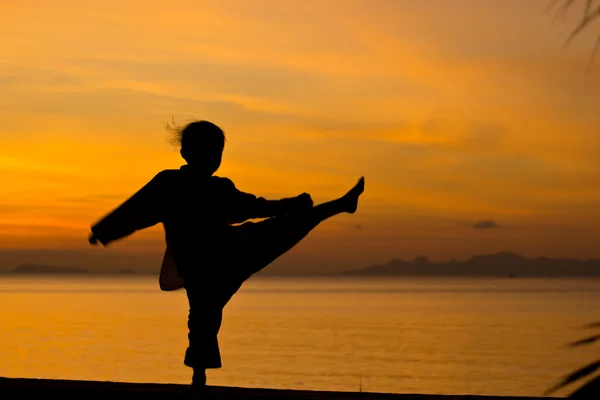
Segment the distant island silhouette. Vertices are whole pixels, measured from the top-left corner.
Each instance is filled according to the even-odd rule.
[[[132,269],[122,268],[123,269],[119,269],[118,272],[120,274],[135,274],[136,272],[136,271]]]
[[[90,273],[90,269],[75,267],[62,267],[56,266],[35,264],[31,263],[23,264],[16,267],[13,271],[14,273],[25,274],[86,274]]]
[[[367,277],[380,276],[453,277],[504,277],[508,278],[531,277],[600,277],[600,258],[586,260],[571,258],[557,258],[541,257],[529,259],[513,252],[500,252],[495,254],[483,255],[476,255],[465,261],[429,261],[424,255],[409,261],[399,259],[395,259],[383,264],[376,264],[361,269],[345,270],[337,273],[311,274],[288,273],[276,270],[259,276],[274,276],[363,276]],[[4,273],[27,274],[88,274],[93,276],[100,275],[133,275],[137,276],[154,275],[159,273],[152,271],[143,271],[127,268],[122,268],[115,270],[100,270],[79,267],[59,266],[30,263],[24,263],[11,270],[4,270]]]
[[[411,261],[394,260],[382,265],[374,265],[358,270],[347,270],[342,272],[343,275],[370,276],[463,276],[506,277],[510,278],[523,277],[600,277],[600,259],[583,260],[567,258],[553,258],[541,257],[534,259],[528,259],[520,255],[509,252],[500,252],[495,254],[475,256],[465,261],[430,262],[425,256],[418,257]]]

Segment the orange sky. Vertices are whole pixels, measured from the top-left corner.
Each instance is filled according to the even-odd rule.
[[[231,177],[240,189],[273,199],[309,191],[317,202],[342,194],[361,175],[367,176],[367,188],[358,213],[328,221],[278,263],[284,268],[356,267],[393,258],[424,254],[433,259],[464,258],[476,253],[510,250],[527,255],[599,257],[600,219],[600,64],[590,74],[584,71],[598,28],[583,35],[568,49],[561,47],[580,10],[564,22],[543,13],[547,0],[443,0],[213,1],[184,0],[160,1],[107,0],[103,1],[25,0],[0,5],[0,264],[2,251],[36,249],[89,250],[86,240],[89,225],[135,191],[161,169],[179,167],[182,163],[163,126],[173,115],[180,123],[191,117],[211,120],[224,128],[229,138],[220,175]],[[163,247],[160,226],[110,247],[93,251],[159,254]],[[472,225],[481,220],[495,220],[497,229],[475,229]]]

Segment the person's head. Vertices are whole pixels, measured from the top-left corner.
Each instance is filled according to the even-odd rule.
[[[225,135],[222,129],[210,122],[206,121],[195,121],[187,124],[182,127],[169,128],[175,133],[175,142],[181,146],[180,154],[189,165],[211,175],[215,173],[220,166],[225,143]]]

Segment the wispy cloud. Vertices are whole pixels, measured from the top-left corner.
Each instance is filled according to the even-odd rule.
[[[493,221],[489,220],[483,220],[485,221],[480,221],[472,225],[476,229],[484,230],[491,229],[495,229],[499,227],[497,223]]]

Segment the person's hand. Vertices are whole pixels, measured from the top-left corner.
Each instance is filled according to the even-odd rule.
[[[90,234],[88,238],[88,242],[93,246],[97,246],[98,244],[98,239],[94,236],[93,232],[92,234]]]

